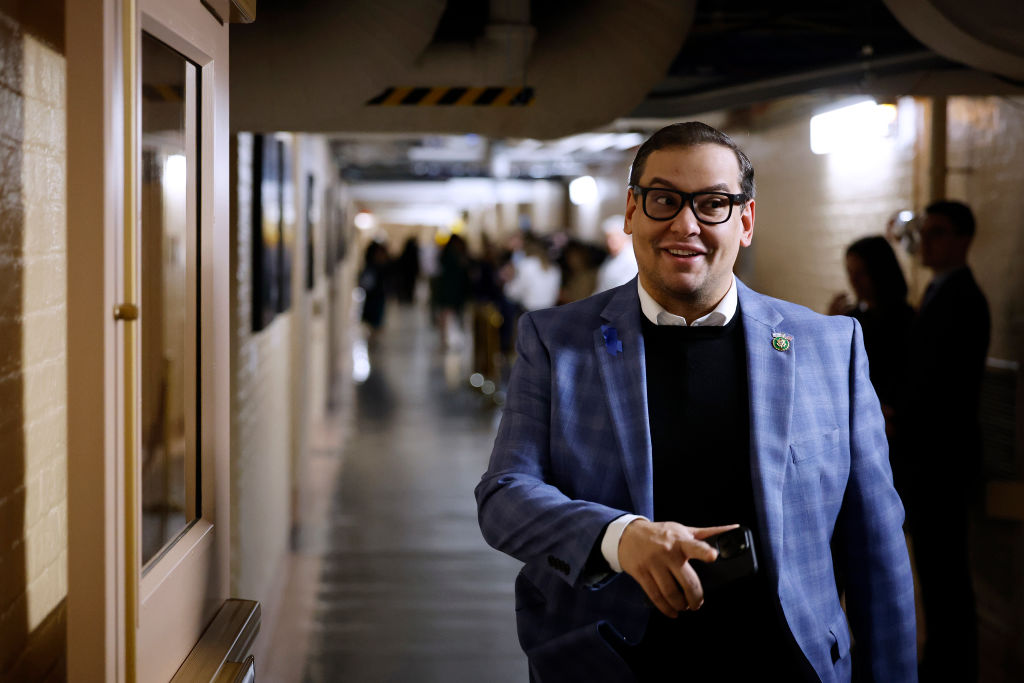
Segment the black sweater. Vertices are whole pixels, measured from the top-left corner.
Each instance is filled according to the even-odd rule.
[[[643,319],[649,419],[652,442],[655,521],[675,521],[691,527],[713,526],[738,523],[752,529],[757,550],[764,545],[759,537],[751,474],[750,427],[746,359],[740,312],[724,327],[657,326]],[[730,584],[709,597],[700,611],[683,613],[672,621],[655,612],[642,647],[644,667],[676,664],[675,671],[678,677],[680,654],[690,663],[695,654],[719,680],[737,680],[738,673],[783,675],[779,680],[802,680],[805,671],[791,635],[783,625],[776,598],[765,575],[762,556],[759,575]]]

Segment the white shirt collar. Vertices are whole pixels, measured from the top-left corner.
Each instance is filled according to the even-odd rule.
[[[736,312],[738,300],[736,282],[733,275],[730,287],[723,298],[712,311],[689,324],[684,317],[675,315],[667,311],[646,291],[638,278],[638,290],[642,312],[649,321],[656,325],[697,326],[724,326],[732,319]]]

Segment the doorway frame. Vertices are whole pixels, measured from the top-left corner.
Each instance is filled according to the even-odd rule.
[[[68,238],[68,671],[73,679],[115,681],[168,680],[188,654],[228,594],[230,549],[230,267],[228,26],[199,2],[165,3],[154,0],[78,0],[66,3]],[[137,289],[141,80],[138,48],[144,30],[196,62],[202,68],[200,168],[200,338],[202,516],[143,573],[140,554],[141,521],[138,412],[138,331],[129,306],[139,302]]]

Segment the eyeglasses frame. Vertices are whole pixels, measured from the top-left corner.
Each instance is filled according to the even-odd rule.
[[[736,194],[717,191],[701,191],[692,193],[663,187],[644,187],[639,185],[631,184],[627,188],[635,193],[639,193],[641,197],[640,202],[644,215],[655,221],[667,221],[675,219],[683,209],[684,204],[688,205],[697,221],[706,225],[719,225],[727,222],[731,219],[733,208],[736,204],[743,204],[749,199],[745,193]],[[695,207],[694,198],[699,195],[717,195],[727,198],[730,202],[728,215],[725,219],[715,222],[705,220],[699,216]],[[652,190],[664,191],[679,195],[682,199],[679,208],[672,216],[658,218],[650,215],[646,206],[647,193]]]

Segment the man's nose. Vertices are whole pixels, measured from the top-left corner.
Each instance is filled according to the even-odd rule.
[[[671,227],[672,231],[679,233],[686,237],[694,235],[699,235],[703,226],[697,219],[694,211],[689,203],[686,203],[671,223]]]

